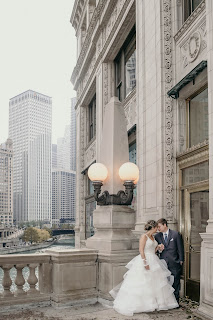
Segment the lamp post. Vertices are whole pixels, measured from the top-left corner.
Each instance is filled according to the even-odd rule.
[[[108,171],[106,167],[101,163],[95,163],[91,165],[88,171],[88,175],[93,184],[94,188],[94,196],[96,201],[98,205],[102,206],[111,205],[131,205],[133,197],[133,191],[139,179],[139,170],[136,164],[130,162],[126,162],[120,167],[119,172],[120,179],[124,182],[125,191],[119,190],[117,194],[111,194],[106,190],[100,195],[102,186],[108,175]]]

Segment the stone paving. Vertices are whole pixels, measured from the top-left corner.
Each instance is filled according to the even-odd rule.
[[[144,314],[144,313],[134,315],[133,317],[129,317],[121,315],[116,312],[110,307],[104,306],[98,303],[92,305],[71,307],[70,306],[62,307],[37,307],[21,309],[14,308],[14,310],[0,311],[0,320],[172,320],[170,319],[176,320],[195,319],[197,320],[204,319],[193,313],[196,311],[197,306],[195,305],[189,307],[187,306],[191,305],[184,301],[181,308],[173,310],[149,313]]]

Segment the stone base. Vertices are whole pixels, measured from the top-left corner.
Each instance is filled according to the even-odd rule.
[[[209,317],[209,319],[212,319],[213,309],[213,233],[202,233],[200,235],[203,240],[202,242],[201,253],[201,269],[200,290],[200,305],[198,309],[198,312],[202,315],[206,317]]]
[[[38,293],[30,297],[25,294],[25,296],[17,297],[15,297],[11,295],[12,296],[7,298],[9,299],[1,299],[1,297],[0,296],[1,311],[13,308],[21,307],[26,306],[24,307],[35,306],[47,306],[51,305],[50,294],[40,294],[38,291]]]
[[[135,216],[134,210],[126,206],[111,205],[111,206],[101,206],[96,209],[93,214],[94,221],[94,225],[96,229],[95,235],[86,240],[86,247],[92,249],[98,250],[102,252],[108,252],[124,250],[132,250],[132,241],[134,237],[131,230],[134,226]]]
[[[113,253],[98,253],[98,264],[99,262],[98,272],[99,284],[98,282],[99,299],[109,300],[113,300],[109,292],[113,288],[123,281],[123,275],[129,270],[125,266],[129,261],[139,254],[138,250],[124,250],[119,252]]]
[[[98,300],[98,293],[96,289],[96,288],[92,289],[76,290],[64,293],[52,294],[51,299],[51,305],[56,306],[62,306],[67,305],[71,306],[78,305],[82,305],[93,304],[97,302]]]

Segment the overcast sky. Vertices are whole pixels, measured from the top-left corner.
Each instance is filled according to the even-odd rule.
[[[29,89],[34,90],[52,97],[53,105],[53,143],[56,143],[58,137],[63,136],[65,127],[69,122],[70,99],[76,95],[70,80],[71,74],[76,62],[76,42],[75,33],[70,21],[71,14],[74,0],[0,0],[0,143],[4,142],[8,137],[9,105],[9,99]]]

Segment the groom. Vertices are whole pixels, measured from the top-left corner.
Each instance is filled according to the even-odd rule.
[[[184,250],[183,241],[181,235],[176,231],[169,229],[168,226],[167,219],[162,218],[157,221],[158,225],[158,232],[155,236],[156,241],[161,245],[161,250],[159,251],[160,259],[164,259],[167,262],[168,268],[174,277],[173,289],[175,289],[174,293],[177,301],[179,303],[180,280],[181,272],[182,267],[184,259]]]

